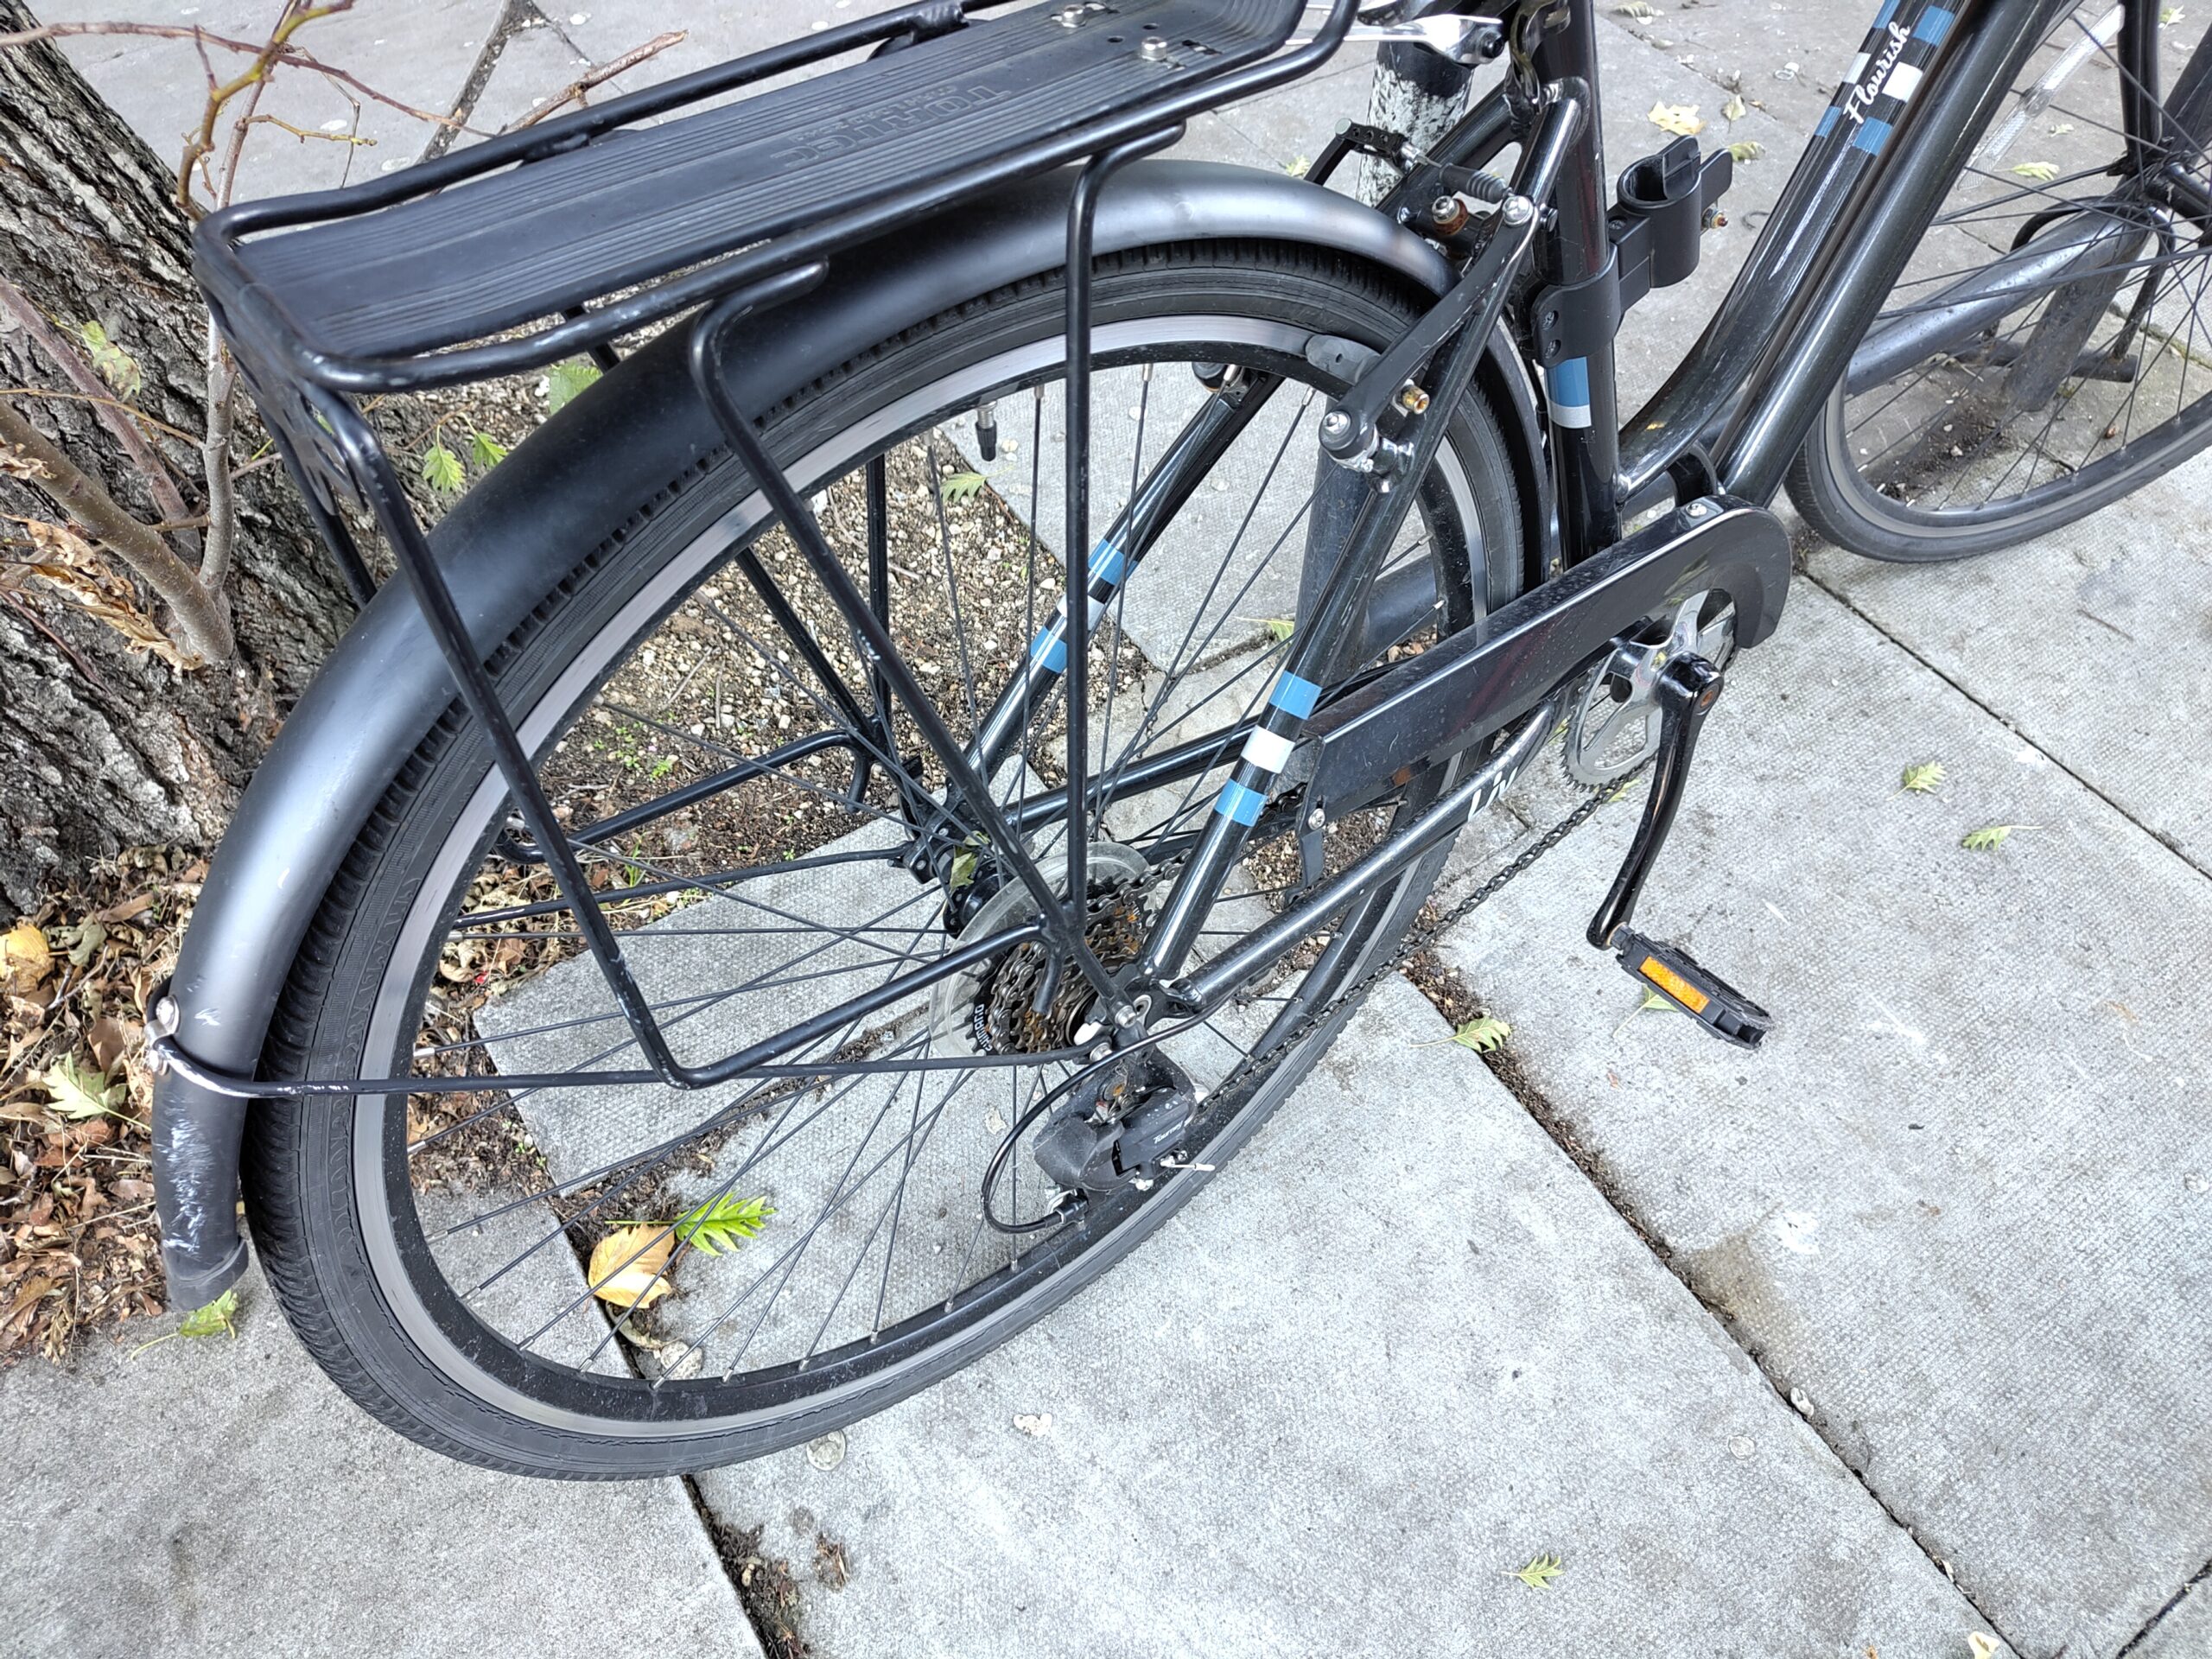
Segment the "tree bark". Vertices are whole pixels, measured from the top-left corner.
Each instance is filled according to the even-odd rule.
[[[1394,41],[1380,48],[1371,85],[1368,123],[1402,134],[1423,150],[1437,141],[1459,118],[1472,71],[1419,45]],[[1362,156],[1357,188],[1359,198],[1373,206],[1397,185],[1402,170],[1372,156]]]
[[[227,592],[238,648],[234,660],[186,671],[125,648],[121,635],[40,582],[8,584],[0,594],[0,921],[35,904],[42,888],[77,879],[92,861],[138,843],[211,846],[274,731],[352,615],[344,589],[280,468],[270,466],[238,482],[238,524]],[[149,416],[191,435],[207,429],[207,317],[189,275],[188,225],[174,201],[174,175],[48,43],[0,52],[0,270],[66,339],[92,321],[138,363],[144,384],[130,400]],[[146,524],[164,521],[152,490],[87,403],[19,397],[10,405]],[[0,387],[75,390],[24,329],[0,315]],[[152,441],[195,513],[207,506],[200,456],[189,445],[157,434]],[[44,498],[19,480],[0,477],[0,512],[33,518],[59,517]],[[0,0],[0,32],[33,26],[20,0]],[[238,455],[251,455],[260,440],[249,418]],[[140,584],[149,613],[169,620]]]

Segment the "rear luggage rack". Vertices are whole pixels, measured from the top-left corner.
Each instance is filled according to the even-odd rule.
[[[1300,22],[1298,0],[1081,0],[980,22],[967,16],[1008,0],[924,0],[345,189],[243,204],[210,215],[195,233],[195,267],[226,335],[262,382],[272,372],[351,392],[421,389],[538,366],[1020,177],[1065,164],[1308,70],[1331,53],[1351,21],[1349,0],[1313,44],[1267,63]],[[872,44],[875,55],[834,73],[642,129],[638,124],[787,71]],[[517,340],[450,349],[553,317],[566,319]]]
[[[736,320],[807,290],[840,248],[1072,162],[1067,236],[1065,564],[1069,709],[1079,710],[1087,650],[1088,422],[1092,226],[1100,188],[1125,162],[1174,142],[1189,116],[1306,74],[1346,39],[1361,0],[1329,0],[1327,20],[1306,44],[1283,51],[1309,9],[1298,0],[1071,0],[977,23],[969,17],[1009,0],[922,0],[347,189],[239,205],[210,215],[194,232],[195,270],[245,380],[359,603],[374,590],[342,508],[364,508],[387,541],[530,836],[566,901],[652,1075],[676,1088],[709,1087],[765,1058],[749,1050],[699,1066],[676,1058],[553,809],[390,458],[354,400],[358,394],[423,390],[539,367],[688,310],[691,374],[734,453],[874,664],[878,700],[899,703],[1039,912],[1034,925],[1054,959],[1076,963],[1104,995],[1115,987],[890,637],[872,596],[860,591],[734,391],[723,359]],[[329,1085],[269,1084],[194,1065],[172,1030],[153,1051],[197,1085],[245,1098],[334,1091]],[[829,74],[644,129],[638,124],[832,56],[872,47],[870,58]],[[1068,836],[1069,892],[1083,893],[1084,838]],[[345,1091],[408,1093],[417,1079],[394,1077]],[[1081,819],[1084,773],[1071,767],[1069,810]]]

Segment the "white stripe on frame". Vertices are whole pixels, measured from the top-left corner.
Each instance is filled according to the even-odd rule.
[[[1294,746],[1291,739],[1264,728],[1258,728],[1251,734],[1243,751],[1243,759],[1272,773],[1280,772],[1292,753]]]

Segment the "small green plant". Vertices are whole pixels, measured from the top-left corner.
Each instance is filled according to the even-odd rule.
[[[740,1201],[724,1194],[692,1209],[673,1224],[677,1237],[709,1255],[717,1255],[759,1235],[775,1211],[762,1196]]]
[[[588,360],[578,359],[556,364],[548,371],[545,390],[549,414],[557,412],[601,378],[601,370]]]
[[[465,470],[459,457],[441,441],[432,443],[424,452],[420,474],[432,490],[442,495],[458,493],[465,480]]]
[[[962,470],[948,475],[941,480],[940,493],[945,503],[957,503],[970,499],[980,494],[987,480],[982,474]]]
[[[124,348],[111,339],[101,322],[88,321],[79,325],[79,336],[100,378],[123,397],[133,397],[143,389],[143,373],[137,360]]]

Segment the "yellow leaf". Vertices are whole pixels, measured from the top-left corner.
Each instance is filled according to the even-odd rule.
[[[1745,118],[1748,112],[1748,106],[1739,93],[1732,93],[1724,106],[1722,112],[1723,118],[1732,123]]]
[[[1456,1027],[1452,1040],[1457,1044],[1478,1052],[1492,1052],[1502,1046],[1513,1029],[1508,1021],[1484,1014]]]
[[[1995,1659],[2000,1650],[1999,1643],[1993,1637],[1980,1632],[1971,1632],[1967,1637],[1974,1659]]]
[[[664,1273],[674,1247],[673,1230],[662,1226],[639,1225],[618,1229],[601,1239],[592,1253],[587,1271],[594,1294],[609,1304],[626,1308],[649,1306],[673,1289]]]
[[[24,919],[0,938],[0,979],[5,979],[8,988],[27,992],[37,987],[51,969],[52,953],[39,927]]]
[[[1527,1566],[1508,1573],[1530,1587],[1539,1589],[1549,1587],[1551,1580],[1563,1571],[1563,1561],[1557,1554],[1535,1556]]]
[[[1693,136],[1702,130],[1704,124],[1698,115],[1698,105],[1672,105],[1656,102],[1647,118],[1664,130],[1681,136]]]

